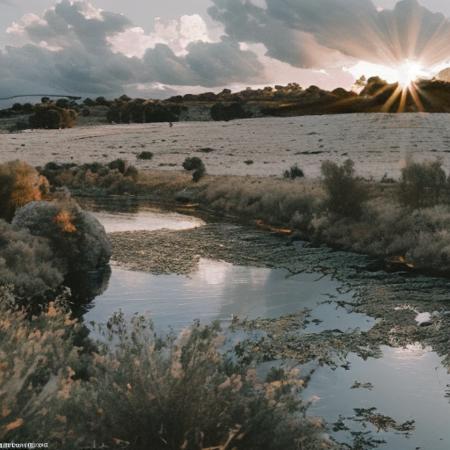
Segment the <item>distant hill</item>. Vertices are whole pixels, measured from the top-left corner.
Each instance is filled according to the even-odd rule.
[[[165,100],[133,99],[125,95],[113,100],[102,98],[80,100],[60,99],[55,102],[47,98],[37,105],[16,103],[11,108],[0,110],[0,128],[12,130],[25,128],[36,123],[35,116],[38,111],[69,109],[72,115],[77,115],[78,125],[97,125],[103,123],[140,123],[212,120],[225,121],[236,119],[271,116],[288,116],[330,114],[388,112],[450,112],[450,67],[438,76],[442,79],[420,80],[406,90],[396,83],[390,84],[378,77],[369,78],[359,94],[342,88],[328,91],[313,85],[305,89],[295,82],[284,86],[266,87],[262,89],[247,89],[236,93],[226,89],[219,93],[207,92],[196,95],[190,94],[171,97]]]

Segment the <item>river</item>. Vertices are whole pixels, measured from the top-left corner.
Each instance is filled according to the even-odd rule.
[[[299,331],[303,336],[336,331],[346,333],[370,331],[380,321],[367,313],[351,311],[345,306],[361,295],[359,287],[366,276],[368,285],[374,282],[369,270],[358,282],[337,277],[328,271],[311,270],[294,274],[285,268],[255,267],[206,258],[201,258],[193,272],[187,275],[171,274],[160,275],[128,270],[113,263],[109,281],[102,291],[90,304],[84,317],[86,322],[104,322],[115,312],[121,309],[128,318],[137,313],[147,315],[152,318],[158,331],[163,332],[172,329],[177,332],[197,319],[207,323],[218,319],[226,327],[235,316],[250,319],[274,319],[308,309],[308,321]],[[345,363],[320,366],[313,360],[302,366],[305,370],[313,368],[315,372],[304,394],[313,401],[309,414],[323,417],[330,424],[334,424],[334,436],[341,442],[360,448],[380,448],[396,450],[448,450],[450,446],[450,377],[439,356],[426,343],[412,342],[404,345],[381,345],[379,354],[363,357],[357,352],[348,352]],[[182,230],[205,226],[205,221],[193,216],[151,207],[130,206],[118,209],[116,204],[106,210],[101,206],[95,207],[95,214],[104,224],[108,232],[168,229]],[[376,290],[383,289],[388,291],[395,285],[397,295],[409,298],[411,286],[423,286],[423,296],[434,296],[432,287],[421,279],[409,281],[402,290],[398,290],[400,274],[386,274],[377,278]],[[391,417],[400,425],[414,420],[412,428],[383,426],[373,419]],[[321,255],[320,250],[312,253],[297,245],[298,258],[311,261],[311,254]],[[436,296],[442,296],[448,285],[436,285]],[[418,316],[417,327],[431,315]],[[174,248],[173,252],[182,252],[183,248]]]

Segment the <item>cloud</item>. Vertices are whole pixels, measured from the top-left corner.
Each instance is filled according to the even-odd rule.
[[[253,82],[260,79],[262,68],[256,56],[252,52],[242,50],[237,42],[228,38],[213,42],[209,39],[206,26],[200,16],[182,16],[180,20],[167,23],[157,21],[154,33],[148,34],[133,25],[129,19],[122,15],[101,10],[84,1],[63,0],[40,16],[29,14],[10,26],[8,30],[21,44],[0,50],[0,96],[36,92],[61,92],[85,95],[115,95],[137,86],[154,85],[159,83],[181,85],[222,86],[237,80]]]
[[[270,57],[304,68],[326,68],[341,64],[347,59],[349,63],[359,60],[363,60],[386,65],[395,64],[405,59],[420,59],[425,65],[436,64],[450,57],[450,23],[446,17],[438,13],[434,13],[423,7],[415,0],[403,0],[398,2],[393,9],[378,10],[371,0],[266,0],[263,6],[258,6],[250,0],[213,0],[214,5],[209,10],[211,17],[222,23],[228,36],[240,41],[264,44]]]
[[[340,84],[351,85],[350,72],[345,70],[362,62],[394,66],[405,59],[418,59],[427,67],[450,60],[450,22],[441,14],[433,13],[414,0],[401,0],[391,9],[380,9],[370,0],[213,0],[209,13],[218,25],[211,31],[202,17],[194,13],[167,22],[156,18],[152,32],[148,32],[132,23],[126,16],[99,9],[84,0],[63,0],[40,15],[28,14],[9,26],[7,31],[15,43],[0,50],[0,97],[16,94],[61,92],[70,94],[111,96],[126,92],[140,92],[142,96],[180,91],[188,85],[191,89],[283,82],[294,80],[331,87]],[[217,39],[217,26],[223,35]]]
[[[119,52],[131,57],[135,56],[141,58],[145,55],[146,49],[153,48],[158,44],[164,44],[168,46],[178,55],[185,55],[187,52],[187,48],[190,43],[199,41],[206,42],[211,42],[205,21],[198,14],[192,15],[183,15],[178,19],[165,22],[158,18],[155,19],[154,28],[154,32],[148,34],[140,27],[131,27],[122,32],[109,37],[108,40],[115,52]]]

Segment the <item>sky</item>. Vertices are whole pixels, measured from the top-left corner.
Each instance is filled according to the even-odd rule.
[[[296,82],[305,87],[314,84],[326,89],[339,87],[350,88],[359,76],[379,75],[391,81],[418,76],[432,76],[450,63],[450,2],[445,0],[128,0],[0,0],[0,97],[32,93],[65,94],[108,97],[124,94],[145,97],[163,97],[191,92],[218,91],[226,87],[238,89]]]

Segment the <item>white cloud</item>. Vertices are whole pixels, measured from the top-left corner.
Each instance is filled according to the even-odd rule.
[[[199,41],[206,42],[211,42],[208,32],[207,25],[200,15],[194,15],[185,15],[175,20],[167,21],[163,21],[159,18],[155,18],[154,28],[154,32],[146,34],[143,28],[139,27],[134,27],[128,28],[122,32],[109,37],[108,40],[112,47],[113,51],[122,53],[129,57],[143,58],[147,49],[153,49],[156,44],[165,44],[171,48],[177,56],[187,55],[187,48],[190,43]]]
[[[26,28],[34,24],[44,25],[42,26],[48,25],[46,21],[37,15],[32,13],[28,13],[23,16],[19,21],[13,23],[6,29],[6,33],[11,34],[18,36],[22,36],[26,34]]]

